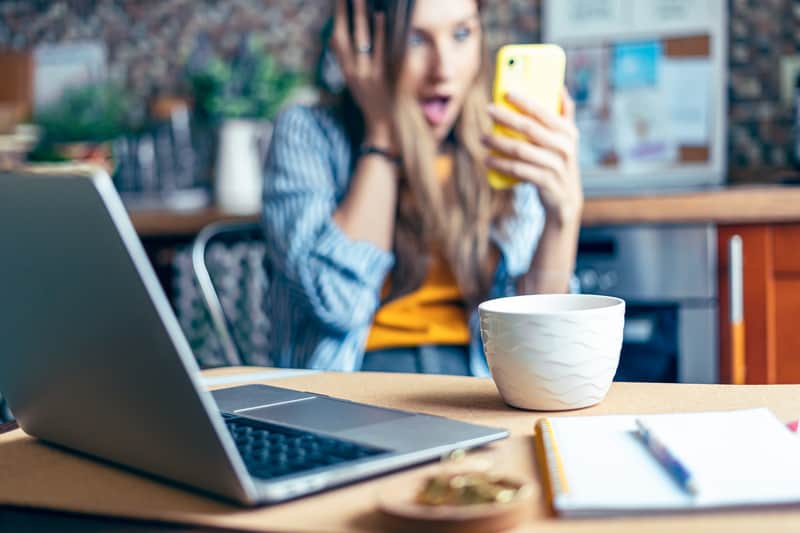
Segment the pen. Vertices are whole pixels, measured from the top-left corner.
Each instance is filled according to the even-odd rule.
[[[698,494],[699,488],[696,480],[687,467],[678,460],[648,426],[645,422],[640,419],[636,419],[636,423],[638,428],[638,434],[645,445],[659,463],[663,466],[685,491],[695,496]]]

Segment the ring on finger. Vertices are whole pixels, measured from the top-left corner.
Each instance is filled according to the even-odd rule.
[[[372,48],[373,48],[371,43],[365,43],[357,45],[355,49],[358,54],[369,54],[372,52]]]

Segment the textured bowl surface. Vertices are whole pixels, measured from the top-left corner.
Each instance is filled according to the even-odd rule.
[[[608,391],[619,362],[624,322],[625,303],[621,299],[591,295],[531,295],[488,301],[479,307],[482,338],[492,376],[500,394],[506,403],[519,408],[538,410],[565,410],[591,406],[601,401]]]

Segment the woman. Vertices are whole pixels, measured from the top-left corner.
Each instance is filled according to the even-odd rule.
[[[268,243],[272,279],[268,305],[274,323],[272,355],[277,365],[342,370],[373,370],[488,375],[477,328],[476,304],[487,298],[526,292],[565,292],[573,270],[582,201],[573,103],[565,91],[563,115],[552,114],[521,95],[508,94],[520,114],[493,106],[487,100],[487,66],[477,0],[399,0],[387,3],[385,11],[369,13],[364,0],[352,0],[352,32],[345,0],[338,0],[332,44],[347,84],[347,94],[333,107],[291,108],[277,119],[266,167],[263,223]],[[523,182],[508,191],[491,190],[485,177],[489,167],[513,176]],[[488,134],[492,120],[525,135],[525,140],[512,140]]]

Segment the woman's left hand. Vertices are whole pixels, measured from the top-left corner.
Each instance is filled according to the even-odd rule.
[[[550,222],[566,225],[578,222],[583,206],[583,196],[578,159],[579,134],[575,122],[575,103],[564,88],[563,95],[562,116],[552,112],[532,100],[520,94],[508,93],[507,98],[520,112],[513,111],[493,105],[489,105],[489,114],[496,123],[523,135],[524,139],[516,139],[495,134],[484,136],[482,143],[493,152],[485,161],[488,167],[515,178],[535,185]]]

